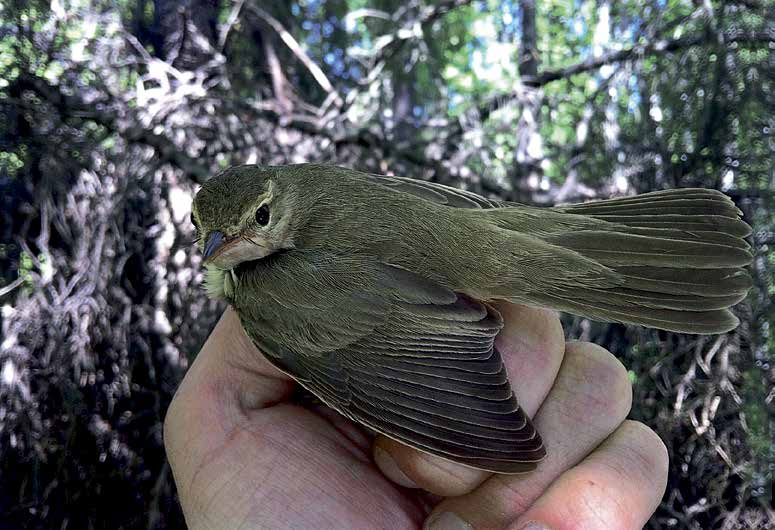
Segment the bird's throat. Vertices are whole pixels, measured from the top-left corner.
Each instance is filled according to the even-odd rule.
[[[225,270],[219,269],[213,266],[208,266],[205,273],[204,287],[208,296],[213,299],[217,299],[231,301],[234,297],[237,280],[234,269]]]

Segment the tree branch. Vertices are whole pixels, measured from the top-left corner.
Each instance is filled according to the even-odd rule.
[[[523,83],[528,86],[539,87],[560,79],[564,79],[577,74],[595,70],[605,65],[632,60],[647,55],[657,53],[667,53],[707,43],[709,37],[705,35],[691,35],[674,39],[660,39],[650,43],[636,45],[623,50],[611,51],[600,56],[589,59],[564,68],[543,71],[535,77],[523,77]],[[729,43],[752,44],[765,44],[775,42],[775,31],[763,31],[761,32],[737,32],[725,34],[725,42]]]

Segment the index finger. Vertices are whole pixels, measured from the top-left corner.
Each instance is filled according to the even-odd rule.
[[[562,361],[565,347],[564,335],[557,314],[549,310],[505,303],[498,306],[506,324],[496,340],[496,345],[502,355],[513,389],[517,395],[520,406],[530,418],[534,415],[551,388]],[[374,454],[375,461],[385,475],[398,484],[410,487],[414,485],[441,496],[457,496],[469,492],[489,477],[491,473],[452,462],[420,451],[383,436],[377,436]]]

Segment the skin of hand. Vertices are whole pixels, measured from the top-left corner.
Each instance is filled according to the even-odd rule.
[[[625,368],[613,355],[593,343],[565,342],[559,320],[553,311],[505,304],[499,306],[506,324],[497,341],[521,404],[543,436],[548,455],[535,471],[519,475],[500,475],[470,468],[419,452],[380,435],[374,438],[357,425],[325,407],[306,408],[289,402],[296,383],[270,365],[246,336],[234,311],[227,310],[187,373],[166,415],[164,430],[165,445],[187,523],[191,529],[325,529],[329,528],[394,529],[633,530],[642,528],[659,503],[666,486],[668,460],[666,448],[656,434],[641,423],[626,420],[633,396]]]

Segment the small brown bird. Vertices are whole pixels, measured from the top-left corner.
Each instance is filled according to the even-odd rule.
[[[752,283],[744,268],[752,258],[744,239],[751,231],[730,199],[716,190],[682,189],[553,208],[539,208],[487,199],[473,193],[414,179],[371,175],[337,167],[307,164],[276,167],[240,166],[229,169],[207,181],[194,199],[192,219],[201,237],[209,295],[226,299],[236,310],[247,333],[267,359],[343,415],[420,450],[473,467],[504,473],[529,471],[546,454],[539,435],[519,407],[494,340],[504,323],[492,302],[503,301],[556,309],[602,321],[623,322],[686,333],[722,333],[739,324],[729,308],[744,298]]]

